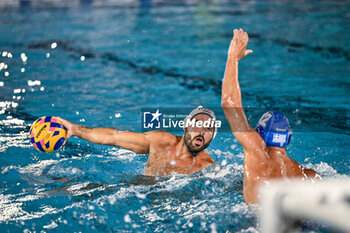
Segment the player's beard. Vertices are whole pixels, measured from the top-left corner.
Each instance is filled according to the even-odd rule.
[[[191,137],[187,131],[186,131],[184,135],[184,141],[187,147],[190,151],[190,152],[194,152],[196,153],[201,151],[208,147],[211,141],[210,139],[206,144],[204,137],[201,135],[199,135],[191,139]],[[194,145],[193,146],[193,142],[197,137],[201,137],[203,142],[201,146],[199,147],[198,147]]]

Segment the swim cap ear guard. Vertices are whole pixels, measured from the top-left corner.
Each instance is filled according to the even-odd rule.
[[[272,146],[284,148],[289,144],[291,139],[292,133],[287,117],[283,114],[279,112],[274,112],[270,111],[263,114],[256,126],[255,130],[258,132],[265,142],[267,146]]]
[[[197,108],[191,111],[191,112],[184,120],[185,124],[188,121],[192,120],[195,116],[201,114],[205,114],[209,115],[212,119],[212,121],[216,122],[216,117],[213,111],[207,108],[205,108],[202,106],[198,106]],[[216,137],[217,132],[217,128],[215,126],[214,129],[212,140]],[[186,128],[187,127],[182,128],[185,130]]]

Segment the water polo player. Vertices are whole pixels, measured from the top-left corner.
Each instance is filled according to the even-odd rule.
[[[87,141],[98,144],[117,146],[141,154],[149,154],[148,160],[144,174],[151,176],[159,176],[170,175],[174,173],[183,174],[192,174],[210,165],[214,164],[214,160],[211,157],[204,149],[210,144],[211,140],[215,137],[216,131],[216,127],[196,127],[196,125],[190,125],[184,128],[184,133],[183,137],[174,135],[164,131],[152,131],[144,133],[139,133],[127,131],[121,131],[110,128],[89,128],[74,124],[68,121],[58,117],[62,122],[67,130],[67,139],[72,136],[76,136]],[[193,120],[198,121],[216,120],[214,112],[209,109],[199,106],[190,113],[186,118],[184,122],[188,120],[193,122]]]
[[[259,183],[274,178],[290,177],[313,178],[320,178],[315,171],[309,169],[305,169],[286,155],[286,147],[290,141],[292,132],[287,119],[281,112],[268,112],[262,115],[255,130],[248,124],[242,104],[241,99],[241,92],[238,79],[238,61],[253,51],[251,50],[246,50],[248,39],[248,34],[241,29],[239,30],[234,30],[234,36],[229,47],[225,73],[222,89],[222,106],[233,133],[235,137],[242,146],[244,151],[244,182],[243,191],[245,201],[249,203],[256,203],[258,199],[257,195]]]

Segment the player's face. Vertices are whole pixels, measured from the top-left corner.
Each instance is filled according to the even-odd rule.
[[[195,121],[195,125],[194,126],[190,126],[186,129],[184,137],[185,142],[189,149],[194,152],[198,152],[203,150],[207,147],[208,147],[212,139],[214,131],[214,127],[212,127],[212,119],[209,115],[205,114],[199,114],[194,117]],[[199,127],[197,123],[199,121],[203,122],[202,123]],[[205,122],[209,123],[208,122],[208,119],[210,124],[206,126]]]

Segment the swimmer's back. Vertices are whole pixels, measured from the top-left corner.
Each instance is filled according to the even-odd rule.
[[[266,147],[265,152],[261,153],[257,152],[251,154],[246,151],[244,164],[245,168],[244,190],[244,198],[246,202],[251,203],[256,203],[257,199],[258,185],[263,181],[267,181],[271,179],[291,178],[295,178],[299,177],[301,178],[322,179],[314,170],[310,169],[305,169],[295,161],[287,156],[283,151],[274,150],[270,150],[270,147]]]
[[[276,178],[291,177],[289,178],[297,177],[314,178],[317,173],[314,171],[310,169],[305,169],[295,161],[288,156],[284,154],[281,152],[274,150],[269,151],[267,147],[267,152],[269,156],[269,163],[270,171],[269,169],[270,177],[271,178]]]

